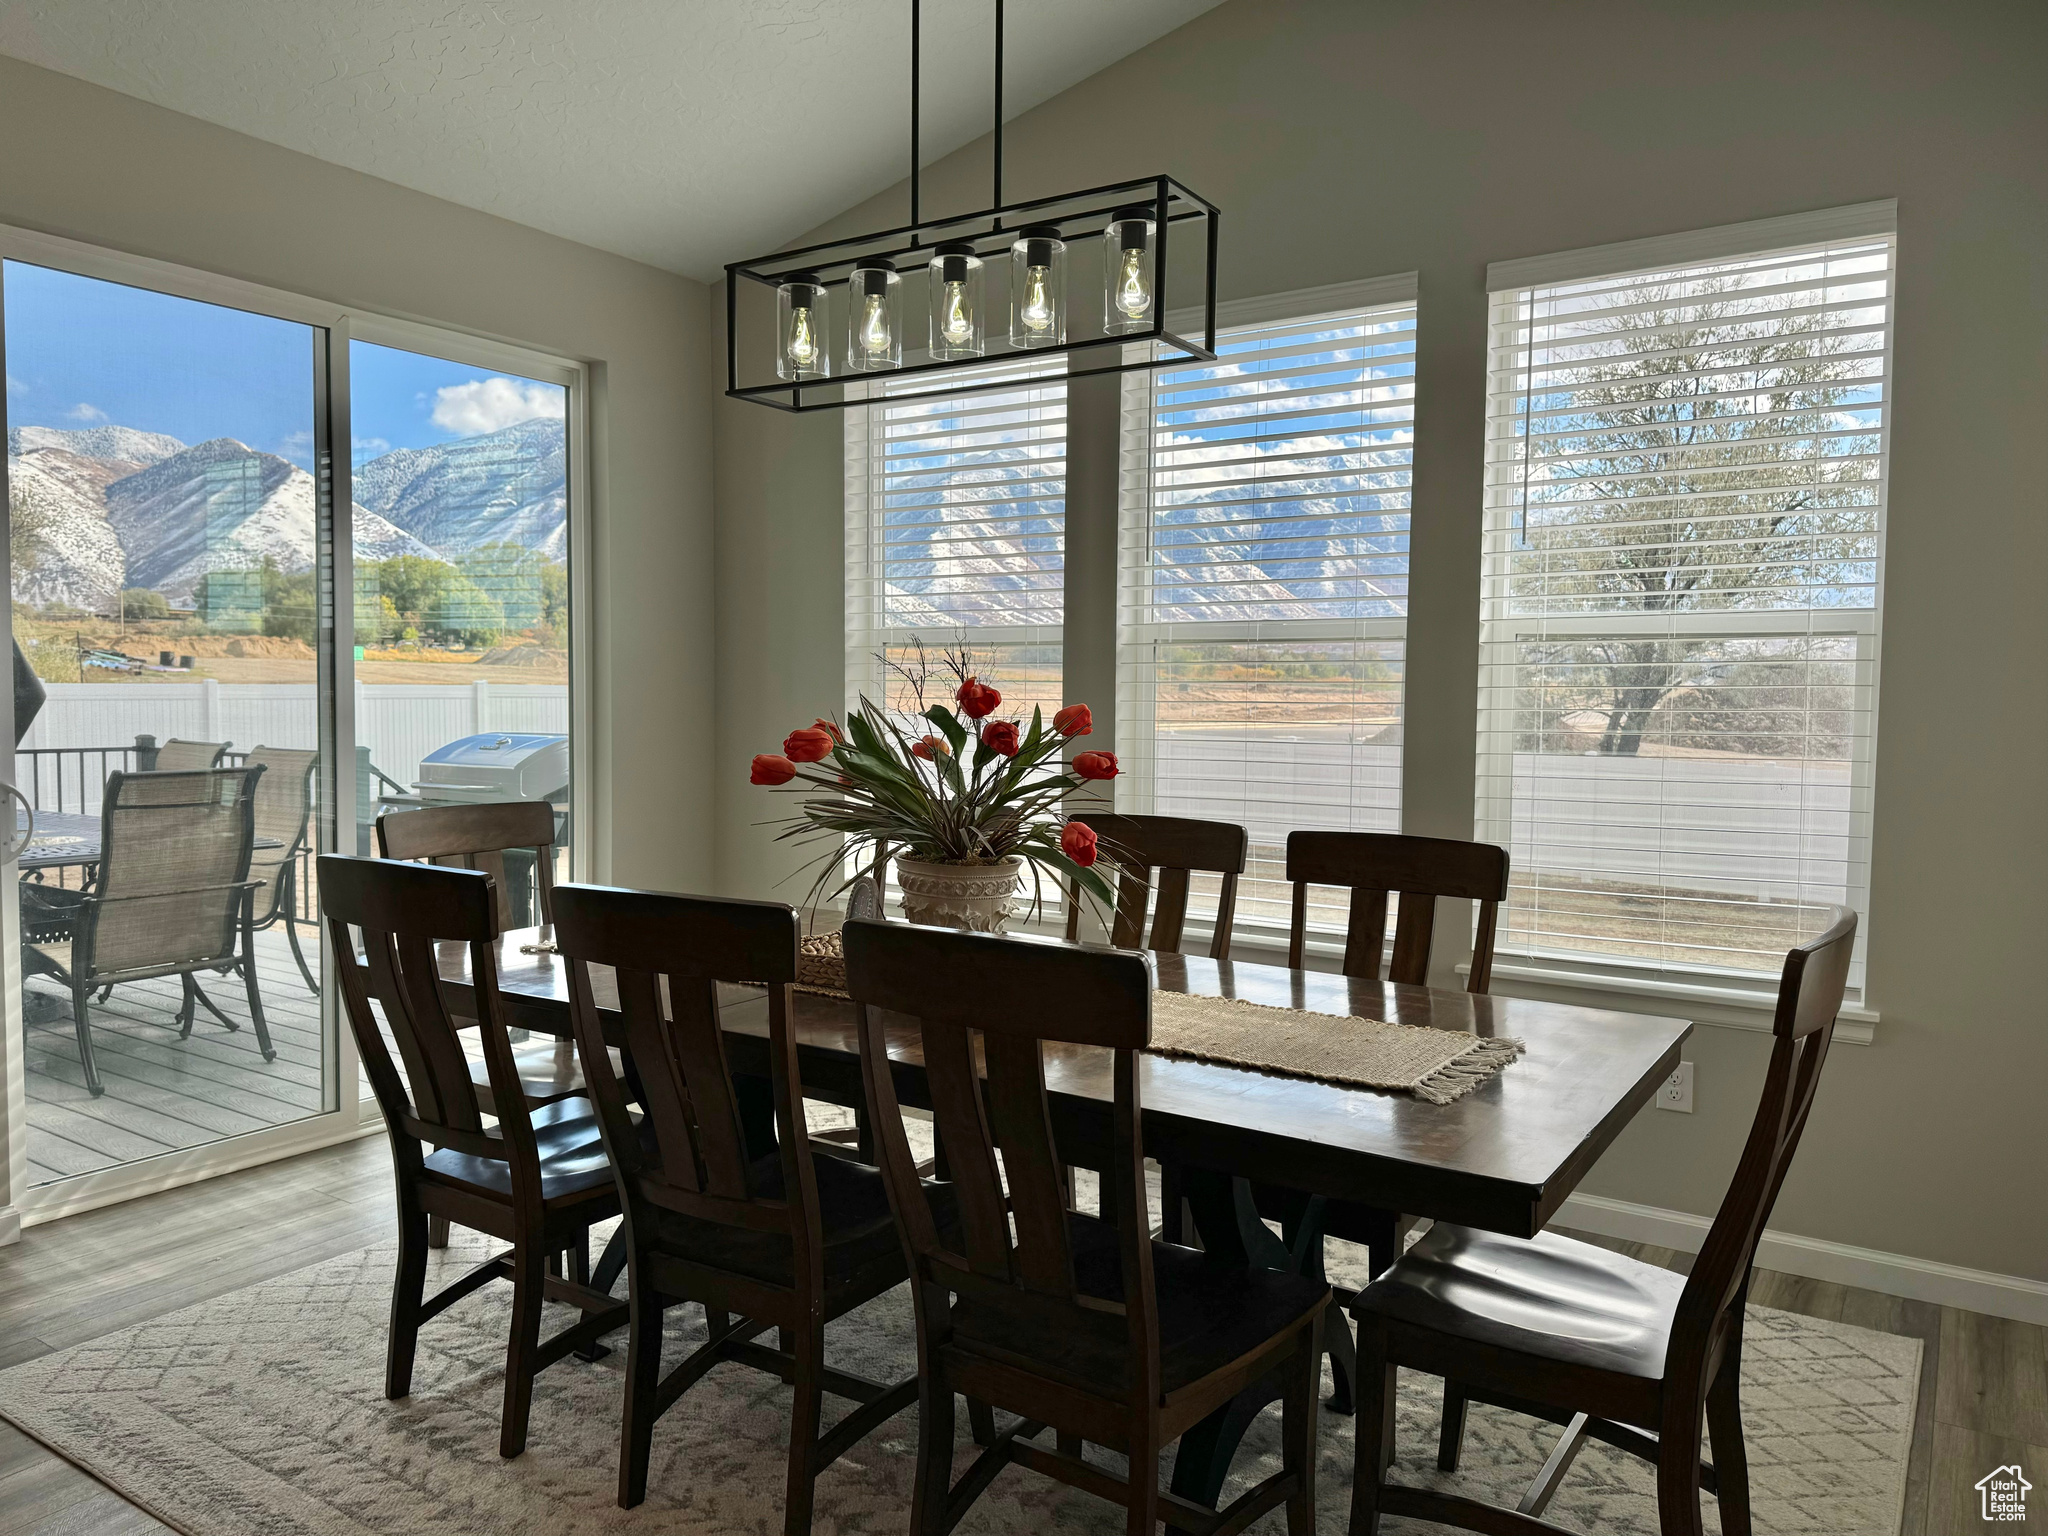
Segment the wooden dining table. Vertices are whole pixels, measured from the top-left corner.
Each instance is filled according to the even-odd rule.
[[[1597,1160],[1675,1068],[1691,1026],[1686,1020],[1365,980],[1315,971],[1154,952],[1158,989],[1522,1040],[1526,1052],[1485,1084],[1449,1105],[1432,1104],[1408,1093],[1351,1087],[1184,1059],[1146,1055],[1138,1074],[1148,1157],[1213,1176],[1211,1189],[1244,1179],[1522,1237],[1540,1233]],[[1102,1167],[1111,1145],[1111,1053],[1102,1048],[1046,1043],[1043,1054],[1053,1127],[1063,1161],[1082,1168]],[[792,1012],[805,1098],[854,1107],[864,1102],[853,1005],[842,998],[798,990]],[[522,952],[550,935],[524,928],[503,935],[497,960],[507,1025],[561,1038],[571,1034],[565,966],[554,954]],[[768,1068],[766,999],[761,989],[721,987],[728,1057],[735,1073],[765,1080]],[[1219,1487],[1238,1438],[1220,1425],[1186,1438],[1173,1476],[1176,1491]],[[1263,1228],[1252,1231],[1226,1200],[1193,1209],[1204,1247],[1255,1262]],[[886,1028],[898,1096],[909,1107],[930,1108],[916,1025],[906,1018]],[[456,1008],[468,1006],[468,951],[450,944],[442,949],[443,984]],[[773,1137],[767,1094],[753,1095],[749,1139]],[[592,989],[602,1015],[615,1012],[611,973],[593,967]],[[1031,1007],[1031,999],[1001,999],[991,1006]]]

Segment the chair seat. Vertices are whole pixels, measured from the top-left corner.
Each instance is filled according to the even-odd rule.
[[[529,1107],[537,1107],[585,1093],[586,1083],[574,1053],[562,1053],[551,1043],[543,1047],[513,1052],[521,1086]],[[485,1113],[496,1114],[487,1062],[474,1058],[471,1062],[471,1078],[477,1089],[479,1102]]]
[[[532,1111],[531,1116],[540,1168],[542,1199],[552,1200],[612,1185],[613,1178],[593,1107],[587,1098],[575,1097],[555,1101]],[[473,1186],[510,1199],[511,1179],[509,1163],[443,1148],[423,1159],[424,1173],[438,1180]]]
[[[1668,1342],[1686,1277],[1586,1243],[1547,1233],[1525,1240],[1439,1223],[1358,1297],[1354,1310],[1537,1358],[1656,1382],[1663,1378]]]
[[[895,1227],[881,1170],[843,1157],[815,1156],[813,1162],[824,1245],[824,1281],[828,1291],[847,1284],[878,1263],[902,1259],[902,1241]],[[785,1235],[737,1228],[657,1208],[652,1208],[654,1226],[649,1247],[681,1258],[783,1288],[794,1287],[791,1244]],[[757,1160],[749,1166],[749,1183],[757,1198],[784,1200],[785,1185],[779,1152]],[[958,1222],[952,1186],[927,1183],[925,1188],[935,1221],[942,1231],[952,1232]]]
[[[1199,1251],[1154,1241],[1152,1247],[1161,1357],[1161,1391],[1166,1398],[1282,1334],[1324,1306],[1330,1293],[1325,1282],[1263,1269],[1248,1269],[1213,1259]],[[1124,1317],[1112,1313],[1090,1314],[1082,1328],[1064,1308],[1037,1324],[1012,1308],[997,1309],[963,1296],[954,1308],[955,1344],[965,1350],[1065,1380],[1099,1395],[1118,1395],[1127,1380],[1128,1333]],[[1084,1295],[1118,1303],[1124,1299],[1118,1231],[1114,1225],[1080,1213],[1069,1213],[1069,1230],[1077,1290]]]

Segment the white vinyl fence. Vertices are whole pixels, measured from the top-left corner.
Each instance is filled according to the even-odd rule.
[[[318,746],[317,691],[311,684],[228,684],[201,679],[190,683],[138,684],[47,684],[48,700],[21,744],[22,749],[82,749],[131,747],[137,735],[228,742],[236,752],[259,746],[309,748]],[[362,684],[356,687],[357,742],[368,747],[374,766],[409,791],[422,757],[448,742],[487,730],[567,734],[568,689],[562,684],[510,684],[481,682],[430,685]],[[97,780],[88,773],[82,797],[76,774],[67,768],[60,807],[46,788],[44,808],[90,813],[98,811]]]

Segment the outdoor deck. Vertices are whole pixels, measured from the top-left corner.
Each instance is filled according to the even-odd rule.
[[[96,1100],[86,1089],[67,992],[47,977],[31,977],[24,986],[28,1179],[31,1186],[307,1118],[321,1110],[323,1059],[318,1000],[309,993],[280,927],[256,935],[261,998],[277,1059],[267,1063],[258,1050],[240,977],[202,977],[206,993],[239,1028],[231,1032],[201,1007],[188,1040],[178,1038],[176,1019],[181,993],[177,977],[117,986],[106,1002],[91,1005],[92,1038],[105,1093]],[[299,937],[317,971],[317,936],[302,926]]]

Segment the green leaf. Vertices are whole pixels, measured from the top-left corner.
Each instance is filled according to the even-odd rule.
[[[950,709],[943,705],[933,705],[924,712],[925,718],[938,725],[957,756],[963,753],[968,736],[965,729]]]

